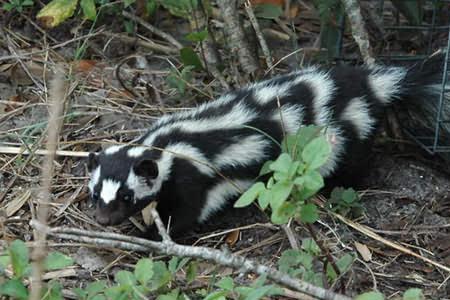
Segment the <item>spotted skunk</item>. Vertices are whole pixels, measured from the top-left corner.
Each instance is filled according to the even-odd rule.
[[[253,84],[239,90],[230,92],[214,101],[208,102],[189,111],[163,116],[151,126],[147,133],[126,145],[114,145],[99,153],[89,155],[88,168],[91,174],[89,185],[90,195],[96,206],[96,219],[100,224],[109,225],[117,224],[141,210],[154,200],[158,203],[157,208],[164,222],[170,222],[171,233],[175,233],[189,229],[197,222],[204,222],[239,196],[239,192],[249,187],[257,176],[263,163],[278,156],[281,150],[268,136],[280,142],[285,134],[294,134],[301,125],[312,124],[326,126],[328,132],[334,139],[332,154],[320,173],[326,178],[346,168],[346,161],[356,162],[361,155],[366,155],[386,107],[393,105],[425,114],[429,120],[434,118],[439,98],[443,64],[442,55],[409,68],[399,67],[378,67],[372,68],[340,66],[328,70],[312,67]],[[448,92],[445,97],[450,99]]]

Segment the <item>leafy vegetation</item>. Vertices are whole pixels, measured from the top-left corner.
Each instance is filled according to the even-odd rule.
[[[29,278],[31,269],[29,254],[29,251],[25,243],[17,239],[16,241],[12,242],[7,252],[0,256],[0,279],[2,279],[0,286],[0,295],[7,296],[17,299],[24,300],[28,299],[29,293],[24,281]],[[73,264],[73,260],[69,257],[59,252],[50,252],[45,261],[45,270],[56,270],[64,268]],[[45,286],[41,299],[63,299],[61,284],[56,281],[51,281]],[[10,266],[12,270],[12,275],[8,271]]]

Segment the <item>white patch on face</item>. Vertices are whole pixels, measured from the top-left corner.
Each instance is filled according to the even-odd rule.
[[[107,204],[116,199],[118,190],[121,186],[121,183],[110,179],[104,179],[102,183],[102,189],[100,195],[101,200],[106,204]]]
[[[113,145],[115,146],[111,146],[104,150],[104,154],[111,155],[116,153],[122,148],[126,146],[124,145]]]
[[[97,166],[91,173],[90,180],[88,186],[89,189],[91,193],[92,194],[96,185],[98,184],[100,178],[101,170],[101,166]]]
[[[145,178],[140,176],[136,175],[132,168],[131,169],[127,178],[126,184],[128,188],[134,192],[134,201],[139,200],[152,195],[152,191],[151,187],[148,186]]]
[[[219,130],[235,128],[241,128],[243,124],[245,124],[253,120],[257,117],[257,113],[241,102],[233,106],[230,112],[218,117],[205,118],[194,120],[189,119],[185,120],[180,120],[166,126],[158,129],[151,133],[143,142],[144,145],[152,145],[154,141],[158,136],[170,133],[175,129],[178,129],[184,132],[192,133],[201,132],[205,132],[213,130]]]
[[[255,162],[263,160],[266,156],[265,150],[272,142],[260,135],[252,135],[238,141],[238,142],[227,147],[220,153],[215,156],[213,160],[213,164],[219,169],[226,166],[245,166]]]
[[[209,190],[206,197],[206,201],[198,219],[199,222],[203,222],[207,220],[212,214],[220,210],[227,202],[231,198],[239,195],[240,191],[238,190],[244,191],[248,189],[254,181],[248,180],[235,180],[233,181],[239,188],[239,190],[231,183],[228,181],[224,181],[216,185]]]
[[[149,148],[146,147],[145,147],[140,146],[131,148],[127,151],[127,155],[130,157],[135,158],[142,156],[144,152]]]
[[[406,75],[406,71],[404,68],[396,67],[375,67],[369,76],[368,81],[370,87],[372,91],[375,95],[378,100],[383,104],[388,104],[394,99],[398,97],[402,87],[401,84],[401,80],[403,80]]]
[[[375,119],[370,115],[370,111],[368,103],[362,97],[358,97],[350,100],[350,101],[342,113],[342,120],[348,121],[354,125],[361,140],[366,139],[372,131],[375,123]]]
[[[283,130],[285,130],[287,134],[295,134],[301,126],[303,118],[303,111],[301,105],[284,105],[275,111],[272,115],[271,120],[276,121],[280,123],[283,122],[282,126]]]
[[[277,97],[279,98],[287,96],[289,89],[293,86],[292,82],[286,82],[279,85],[268,85],[263,87],[257,88],[255,88],[254,93],[254,95],[257,101],[262,104],[266,104],[271,101],[276,101]]]

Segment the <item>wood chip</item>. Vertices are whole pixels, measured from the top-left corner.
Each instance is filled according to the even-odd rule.
[[[13,215],[19,210],[22,208],[22,207],[28,200],[31,196],[31,190],[27,190],[23,192],[23,193],[16,197],[6,205],[6,213],[7,217],[11,217]]]
[[[359,254],[360,254],[364,261],[368,262],[372,260],[372,254],[369,248],[364,244],[362,244],[358,242],[354,242],[356,248]]]

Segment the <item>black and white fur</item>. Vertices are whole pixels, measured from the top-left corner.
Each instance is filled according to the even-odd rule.
[[[372,69],[342,66],[327,70],[312,67],[251,85],[223,96],[189,111],[164,116],[152,125],[146,134],[126,145],[113,146],[97,154],[91,154],[89,158],[89,169],[91,173],[89,188],[92,198],[96,204],[96,216],[99,223],[107,225],[117,224],[139,211],[155,199],[158,204],[157,208],[165,223],[170,221],[172,233],[190,229],[194,223],[206,221],[209,217],[218,212],[252,184],[264,162],[279,155],[280,149],[265,133],[278,141],[282,141],[284,134],[294,134],[301,125],[312,124],[326,126],[332,145],[332,155],[321,170],[323,176],[328,177],[346,168],[349,161],[356,162],[366,154],[386,107],[398,103],[401,107],[433,114],[438,102],[442,63],[440,57],[432,61],[409,68],[397,67],[377,67]]]

